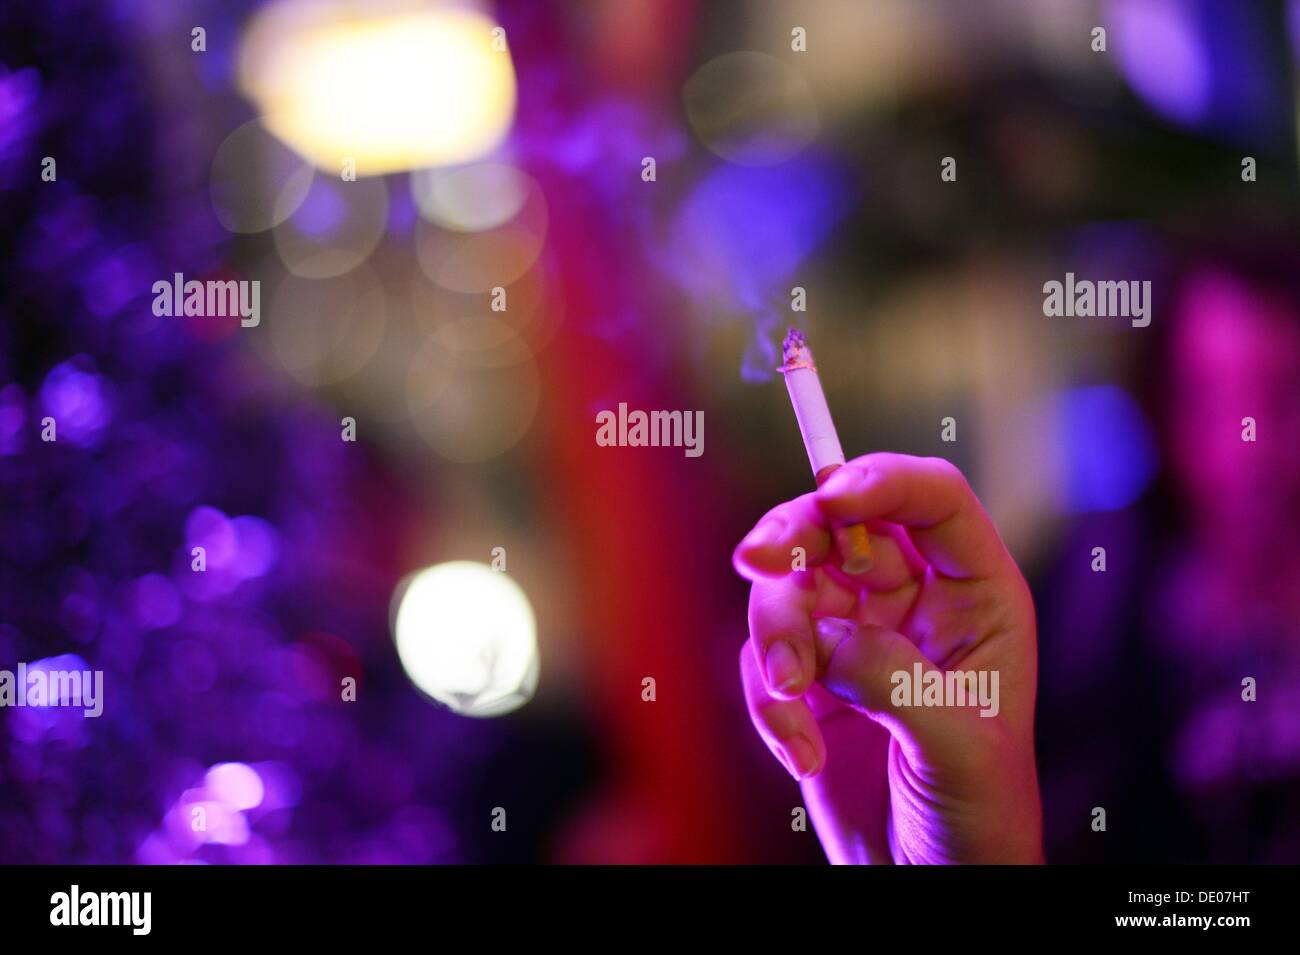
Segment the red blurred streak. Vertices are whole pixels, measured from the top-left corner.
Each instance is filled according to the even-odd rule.
[[[604,789],[576,813],[566,839],[556,847],[560,861],[717,862],[741,858],[739,828],[729,797],[731,783],[718,719],[722,704],[706,663],[712,600],[688,569],[708,532],[712,513],[704,495],[706,458],[685,459],[679,448],[600,448],[595,442],[595,411],[622,400],[642,409],[686,410],[693,407],[688,389],[673,386],[671,369],[648,384],[646,352],[662,347],[663,337],[682,334],[638,277],[644,253],[628,230],[627,209],[610,209],[598,190],[550,168],[535,168],[551,213],[544,264],[558,287],[542,308],[564,310],[555,337],[539,357],[542,398],[529,447],[538,456],[530,468],[543,486],[554,523],[572,535],[560,550],[574,555],[573,577],[579,584],[585,674],[610,768]],[[521,80],[518,124],[559,105],[575,117],[608,96],[630,99],[649,115],[676,116],[697,8],[696,0],[624,0],[585,8],[575,17],[538,17],[513,52]],[[612,312],[629,308],[655,319],[611,342],[603,334]],[[562,77],[555,100],[548,102],[527,78],[558,66]],[[642,679],[657,680],[657,701],[642,702]],[[639,186],[638,164],[625,172]]]
[[[679,448],[600,448],[596,443],[595,411],[626,399],[632,407],[686,410],[694,406],[688,389],[663,381],[632,385],[646,370],[636,362],[638,339],[682,333],[666,319],[662,326],[642,327],[611,344],[594,335],[621,295],[644,295],[645,287],[630,279],[613,243],[592,242],[592,235],[610,234],[617,227],[606,210],[575,184],[558,178],[543,184],[553,212],[548,245],[557,268],[566,317],[542,358],[543,401],[536,427],[539,467],[561,524],[571,529],[583,602],[587,673],[614,765],[619,807],[609,818],[626,818],[627,802],[645,811],[637,818],[651,830],[654,857],[645,862],[714,862],[738,859],[739,838],[727,798],[726,759],[717,727],[718,689],[709,685],[705,631],[712,621],[710,597],[688,571],[710,525],[708,505],[689,488],[703,480],[704,458],[686,459]],[[642,680],[649,675],[657,680],[657,702],[642,701]],[[641,313],[654,313],[654,305],[641,298]],[[643,833],[624,833],[627,839],[646,840]]]
[[[595,31],[601,41],[593,47],[593,71],[598,82],[606,89],[631,93],[643,100],[656,99],[675,102],[680,95],[681,71],[687,65],[690,49],[689,39],[696,16],[697,0],[620,0],[616,2],[596,5],[590,14],[596,18]]]

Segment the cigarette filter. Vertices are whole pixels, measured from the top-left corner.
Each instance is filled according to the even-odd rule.
[[[797,329],[791,328],[783,343],[783,364],[779,370],[783,373],[816,483],[819,487],[845,460],[814,362],[805,338]],[[841,557],[841,565],[846,573],[855,574],[869,570],[873,564],[868,533],[864,525],[859,523],[833,528],[833,536]]]

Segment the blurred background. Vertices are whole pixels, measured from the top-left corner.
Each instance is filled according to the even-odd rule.
[[[928,2],[436,2],[55,0],[0,9],[0,664],[104,671],[104,716],[59,707],[0,710],[0,863],[824,862],[814,834],[791,830],[799,790],[750,729],[735,670],[748,590],[730,569],[731,548],[767,508],[812,486],[777,364],[775,346],[788,323],[809,334],[845,449],[947,456],[965,470],[1032,584],[1040,613],[1039,757],[1050,862],[1300,862],[1300,233],[1296,229],[1300,3],[1175,0]],[[623,401],[632,409],[703,410],[705,450],[598,447],[594,415]],[[1078,278],[1152,281],[1152,322],[1043,316],[1043,283]],[[184,279],[260,281],[261,319],[155,316],[153,283]],[[1242,702],[1243,678],[1258,680],[1258,701]],[[1090,829],[1095,806],[1107,808],[1107,832]]]

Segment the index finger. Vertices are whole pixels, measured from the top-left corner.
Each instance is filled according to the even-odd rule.
[[[750,580],[783,576],[793,571],[796,548],[801,549],[806,566],[816,566],[823,562],[831,550],[831,537],[826,520],[815,502],[812,494],[808,493],[779,505],[768,512],[739,544],[733,554],[733,565],[740,574]]]
[[[838,469],[813,495],[826,516],[839,521],[886,520],[904,526],[920,554],[942,575],[960,579],[989,577],[1006,570],[1010,559],[1002,540],[959,469],[946,460],[879,452],[857,458]]]

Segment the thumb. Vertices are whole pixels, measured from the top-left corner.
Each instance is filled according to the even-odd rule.
[[[913,705],[909,694],[895,693],[901,685],[914,685],[918,671],[923,680],[930,673],[943,674],[911,641],[897,632],[884,627],[837,618],[820,618],[816,623],[814,640],[816,651],[818,680],[831,694],[864,713],[890,731],[912,766],[952,766],[952,760],[960,758],[963,718],[962,709]]]

